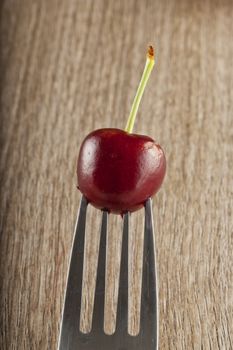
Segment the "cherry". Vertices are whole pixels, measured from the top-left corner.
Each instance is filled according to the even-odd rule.
[[[160,146],[150,137],[136,134],[130,134],[122,130],[109,128],[96,130],[89,134],[84,140],[81,147],[78,162],[78,184],[79,188],[84,195],[95,207],[108,210],[115,213],[123,213],[127,211],[134,211],[142,207],[145,201],[157,192],[164,178],[166,165],[164,153]]]
[[[125,131],[119,129],[109,128],[96,130],[87,135],[82,143],[79,154],[77,167],[78,187],[91,204],[98,208],[107,210],[113,213],[123,213],[127,211],[134,211],[142,207],[147,199],[155,194],[160,187],[164,178],[166,169],[166,162],[164,153],[161,147],[151,138],[147,136],[131,133],[140,101],[150,74],[154,64],[154,56],[153,49],[150,45],[148,52],[146,64],[140,84],[134,100]]]

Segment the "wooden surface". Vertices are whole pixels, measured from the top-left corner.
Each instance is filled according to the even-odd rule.
[[[1,295],[0,300],[0,350],[56,349],[66,276],[75,220],[80,197],[76,189],[76,160],[81,140],[91,130],[102,127],[124,128],[144,63],[144,53],[149,42],[156,46],[157,62],[142,102],[134,132],[147,134],[157,139],[166,151],[168,168],[165,184],[154,200],[159,279],[160,313],[160,349],[167,350],[212,349],[233,350],[233,183],[232,179],[233,159],[233,4],[231,0],[214,0],[114,1],[2,0],[0,29],[1,119],[1,145],[0,168],[1,178],[0,223],[1,227],[0,258]],[[135,216],[134,225],[133,251],[138,253],[131,258],[139,264],[135,270],[140,272],[139,255],[141,220],[140,213]],[[116,251],[121,224],[118,218],[111,218],[112,251]],[[109,324],[113,323],[115,283],[108,291],[109,301],[108,312]],[[117,273],[115,261],[109,258],[108,279],[111,284]],[[131,327],[135,329],[137,322],[136,305],[131,305]],[[97,230],[98,217],[93,209],[90,214],[91,225]],[[89,266],[87,280],[91,281],[94,273]],[[94,246],[89,246],[90,258],[94,257]],[[84,325],[88,324],[88,317],[84,316]],[[85,300],[90,303],[91,291]]]

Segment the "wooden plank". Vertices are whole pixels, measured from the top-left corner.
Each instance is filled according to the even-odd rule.
[[[63,298],[74,224],[80,196],[76,188],[76,162],[79,146],[84,136],[93,129],[103,127],[124,128],[144,63],[144,53],[148,44],[154,43],[157,54],[156,65],[141,105],[134,132],[147,134],[159,141],[165,150],[168,166],[166,179],[163,187],[154,200],[159,278],[160,312],[160,349],[233,349],[233,266],[232,262],[233,234],[232,210],[233,206],[232,154],[233,140],[233,77],[232,60],[233,6],[230,0],[201,1],[169,0],[161,1],[66,1],[54,0],[37,2],[26,0],[8,0],[1,3],[0,16],[0,71],[1,75],[0,130],[0,174],[1,178],[0,221],[0,284],[0,348],[6,350],[56,349]],[[131,264],[136,267],[133,275],[132,284],[131,327],[132,331],[138,327],[138,291],[137,282],[140,276],[140,252],[142,212],[134,215]],[[117,250],[120,220],[111,218],[111,248],[116,258],[110,258],[107,323],[110,331],[113,327]],[[91,290],[87,296],[83,323],[87,327],[92,295]],[[90,212],[90,225],[97,228],[96,210]],[[87,270],[87,286],[91,285],[93,274],[91,263]],[[89,257],[95,253],[95,248],[89,245]]]

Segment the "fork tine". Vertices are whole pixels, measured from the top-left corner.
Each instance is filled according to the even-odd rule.
[[[58,348],[59,350],[63,350],[74,349],[77,342],[77,337],[79,333],[80,314],[81,304],[82,283],[83,263],[84,248],[84,244],[86,221],[86,217],[87,207],[88,203],[84,195],[81,200],[78,216],[75,228],[71,254],[65,299],[61,324],[59,341]]]
[[[99,331],[103,331],[104,315],[104,311],[105,289],[105,281],[106,259],[106,241],[108,221],[108,213],[104,210],[102,215],[101,232],[99,250],[98,264],[97,273],[96,283],[95,298],[93,316],[92,327],[92,331],[97,335]]]
[[[118,303],[117,310],[116,327],[116,331],[120,331],[126,334],[128,327],[128,246],[129,224],[129,213],[125,213],[123,220],[123,232],[122,241],[121,256],[120,275],[119,282]]]
[[[143,267],[142,287],[141,304],[141,315],[140,336],[144,339],[143,343],[143,347],[148,350],[154,350],[158,349],[158,304],[157,285],[155,253],[155,241],[154,236],[153,225],[152,202],[150,197],[146,202],[145,207],[145,217],[144,240]]]

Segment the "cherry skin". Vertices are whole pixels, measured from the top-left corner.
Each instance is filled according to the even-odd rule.
[[[164,178],[166,169],[166,162],[164,153],[162,149],[154,140],[147,136],[129,133],[119,129],[108,128],[93,131],[85,138],[81,146],[79,154],[77,168],[78,188],[92,205],[100,209],[108,210],[109,212],[122,214],[128,211],[132,212],[142,207],[147,199],[155,194],[160,187]]]

